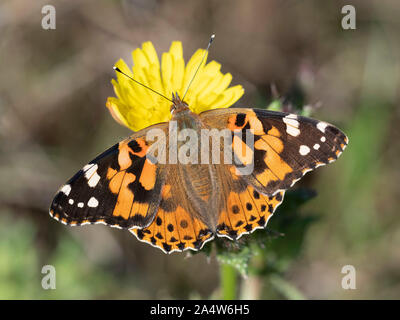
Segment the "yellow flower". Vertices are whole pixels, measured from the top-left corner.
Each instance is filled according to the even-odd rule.
[[[161,66],[154,45],[150,42],[143,43],[141,48],[134,50],[132,54],[134,64],[132,70],[127,65],[121,58],[115,65],[119,69],[138,81],[171,99],[173,92],[177,92],[182,97],[205,53],[205,49],[198,49],[193,55],[186,66],[183,58],[182,43],[178,41],[173,41],[169,51],[162,54]],[[131,80],[122,74],[117,72],[117,81],[112,80],[116,97],[108,97],[106,104],[115,120],[134,131],[138,131],[153,124],[169,121],[171,118],[170,107],[172,103]],[[228,88],[232,78],[230,73],[222,74],[220,70],[221,65],[213,60],[207,64],[205,58],[187,93],[185,100],[193,112],[198,113],[211,109],[222,108],[227,108],[237,101],[244,93],[244,89],[239,85]]]

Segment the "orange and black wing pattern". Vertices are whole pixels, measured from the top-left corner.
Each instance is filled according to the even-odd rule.
[[[50,215],[64,224],[77,225],[100,223],[116,227],[129,229],[138,239],[161,249],[167,253],[189,249],[198,250],[215,236],[226,237],[234,240],[257,229],[265,227],[269,219],[283,200],[285,190],[289,188],[307,172],[336,160],[347,146],[348,139],[342,131],[327,123],[293,114],[252,109],[231,108],[207,111],[200,114],[200,119],[206,128],[227,129],[232,138],[228,153],[233,154],[235,159],[234,164],[199,164],[188,166],[181,164],[156,164],[149,155],[152,143],[145,139],[147,131],[156,127],[168,135],[168,122],[146,128],[110,148],[81,169],[57,192],[50,208]],[[250,164],[252,171],[243,175],[241,169]]]
[[[242,139],[242,144],[246,144],[246,135],[251,135],[254,143],[253,148],[248,148],[252,153],[250,158],[254,168],[251,173],[242,177],[259,192],[268,195],[274,195],[289,188],[307,172],[336,160],[347,146],[348,140],[345,134],[333,125],[324,122],[294,114],[254,109],[230,108],[228,109],[220,109],[203,112],[200,116],[204,122],[211,126],[224,126],[232,131],[233,139]],[[245,149],[235,150],[236,144],[232,144],[233,152],[241,159],[240,153]],[[244,164],[235,162],[239,169]]]
[[[207,213],[210,215],[212,210],[206,210],[206,202],[199,203],[188,190],[184,188],[184,180],[191,177],[184,177],[179,170],[179,165],[171,165],[166,169],[165,178],[165,183],[162,189],[159,209],[150,225],[144,228],[133,228],[130,230],[138,239],[161,249],[166,253],[170,253],[176,251],[183,251],[188,249],[195,250],[200,250],[204,244],[214,238],[214,232],[211,228]]]
[[[220,173],[224,182],[220,196],[220,206],[218,214],[216,232],[217,236],[224,237],[235,240],[246,234],[250,233],[257,229],[265,228],[271,216],[283,200],[284,195],[284,191],[280,191],[273,195],[267,195],[259,192],[245,180],[243,176],[238,175],[230,170],[223,170]]]
[[[146,154],[150,146],[149,142],[144,138],[146,132],[141,132],[141,136],[137,134],[113,146],[87,164],[59,189],[52,202],[50,209],[50,215],[57,220],[68,225],[79,225],[100,223],[120,228],[145,227],[152,222],[157,211],[161,197],[161,191],[163,183],[163,175],[162,168],[152,162]]]

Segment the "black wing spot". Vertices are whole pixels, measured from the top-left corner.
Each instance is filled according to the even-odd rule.
[[[157,238],[161,240],[163,239],[163,237],[159,231],[156,235]]]
[[[199,232],[198,236],[201,237],[202,237],[211,233],[213,232],[209,229],[201,229]]]
[[[219,231],[227,230],[228,229],[225,223],[220,223],[222,224],[217,225],[216,230]]]
[[[140,240],[142,240],[144,236],[144,234],[142,230],[138,229],[137,231],[137,235]]]
[[[132,150],[133,152],[138,153],[142,150],[142,148],[138,143],[136,140],[133,140],[129,142],[128,145]]]
[[[246,117],[246,114],[242,113],[238,113],[240,114],[237,114],[235,124],[237,127],[241,127],[244,126]]]
[[[168,244],[164,242],[162,244],[165,251],[167,252],[171,251],[171,245]]]
[[[239,226],[243,225],[244,222],[240,220],[240,221],[237,222],[235,226],[236,227],[241,227]]]
[[[201,245],[202,245],[202,241],[201,240],[197,240],[193,242],[193,245],[195,249],[200,249]]]
[[[237,234],[237,231],[235,230],[231,230],[228,232],[229,236],[231,236],[232,238],[236,238]]]
[[[185,220],[181,220],[180,225],[182,228],[187,228],[188,226],[188,222]]]

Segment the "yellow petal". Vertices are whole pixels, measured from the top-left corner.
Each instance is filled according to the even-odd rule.
[[[199,66],[199,65],[201,61],[204,56],[205,50],[201,49],[198,49],[193,55],[187,64],[184,77],[182,90],[187,90],[189,83],[193,78],[196,72],[197,68],[199,68],[199,75],[202,71],[202,70],[207,58],[207,53],[200,67]],[[193,85],[195,88],[195,83],[196,79],[194,79],[193,81]],[[194,90],[192,86],[191,88],[189,89]]]
[[[173,70],[172,83],[173,92],[178,92],[181,97],[183,96],[183,91],[186,89],[183,89],[183,82],[185,71],[184,61],[183,58],[178,60],[174,60]]]
[[[217,90],[217,87],[221,81],[223,77],[222,73],[219,70],[221,66],[217,63],[215,61],[211,61],[204,69],[203,72],[203,76],[201,80],[202,83],[199,83],[197,86],[198,98],[201,99],[205,96],[209,94],[211,92],[220,92],[223,90]]]
[[[164,93],[168,98],[171,93],[173,89],[171,80],[173,75],[173,62],[171,53],[163,53],[162,58],[161,68],[163,83],[164,89]]]
[[[132,52],[132,56],[133,62],[135,67],[142,68],[147,68],[149,65],[149,63],[143,51],[139,48],[137,48]]]
[[[182,43],[178,41],[173,41],[170,47],[169,53],[171,54],[173,66],[172,73],[172,91],[170,92],[166,92],[167,97],[172,94],[172,92],[178,92],[181,97],[183,93],[182,84],[185,72],[185,66],[184,62],[183,55]]]
[[[106,105],[110,112],[113,118],[119,123],[129,128],[129,124],[126,122],[125,117],[121,114],[120,109],[118,106],[118,104],[119,104],[117,99],[113,97],[109,97],[107,100]]]
[[[232,75],[230,73],[226,73],[228,74],[223,75],[222,79],[221,79],[219,84],[215,86],[214,91],[216,92],[220,92],[224,91],[228,87],[232,80]]]
[[[183,52],[182,43],[179,41],[173,41],[170,47],[169,53],[171,54],[174,60],[178,60],[183,59]]]
[[[160,67],[159,60],[155,49],[153,45],[150,41],[146,41],[148,42],[143,43],[142,47],[143,49],[144,54],[145,54],[150,65],[155,64],[158,70]]]
[[[224,93],[218,97],[217,101],[215,101],[215,103],[212,107],[212,109],[219,108],[232,105],[234,103],[242,96],[244,92],[243,88],[239,85],[238,85],[224,91]]]
[[[135,49],[132,53],[133,65],[131,70],[123,60],[119,60],[115,65],[122,71],[132,77],[137,81],[161,94],[171,98],[171,92],[178,92],[181,98],[191,81],[191,85],[185,99],[192,111],[198,113],[211,109],[229,107],[243,95],[244,89],[239,85],[228,89],[232,79],[231,73],[223,74],[219,63],[212,61],[206,65],[207,52],[202,48],[195,52],[185,67],[183,56],[182,43],[174,40],[171,45],[169,51],[162,54],[161,65],[156,51],[152,43],[148,42],[143,43],[142,48]],[[171,119],[170,107],[171,103],[155,93],[117,72],[117,81],[113,79],[112,83],[116,97],[108,97],[106,104],[115,120],[133,130],[137,131],[156,123],[167,121]],[[206,53],[205,59],[200,67],[198,66]]]

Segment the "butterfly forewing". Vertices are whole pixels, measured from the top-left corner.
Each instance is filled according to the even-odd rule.
[[[240,132],[239,136],[246,144],[246,135],[253,135],[254,146],[253,151],[254,170],[249,174],[243,176],[249,184],[254,186],[257,191],[269,195],[273,195],[282,190],[288,189],[307,172],[323,165],[330,163],[338,158],[348,143],[348,139],[345,134],[331,124],[293,114],[263,110],[236,108],[211,110],[204,112],[200,116],[205,123],[211,126],[227,126],[234,134]],[[233,152],[240,154],[233,144]]]
[[[145,227],[151,223],[158,208],[163,180],[163,168],[153,163],[145,156],[152,142],[145,140],[146,130],[142,130],[131,137],[115,145],[93,160],[76,173],[56,194],[50,208],[50,215],[65,224],[78,225],[93,223],[102,223],[116,227],[126,228],[137,227]],[[165,129],[166,125],[160,124],[159,129]]]

